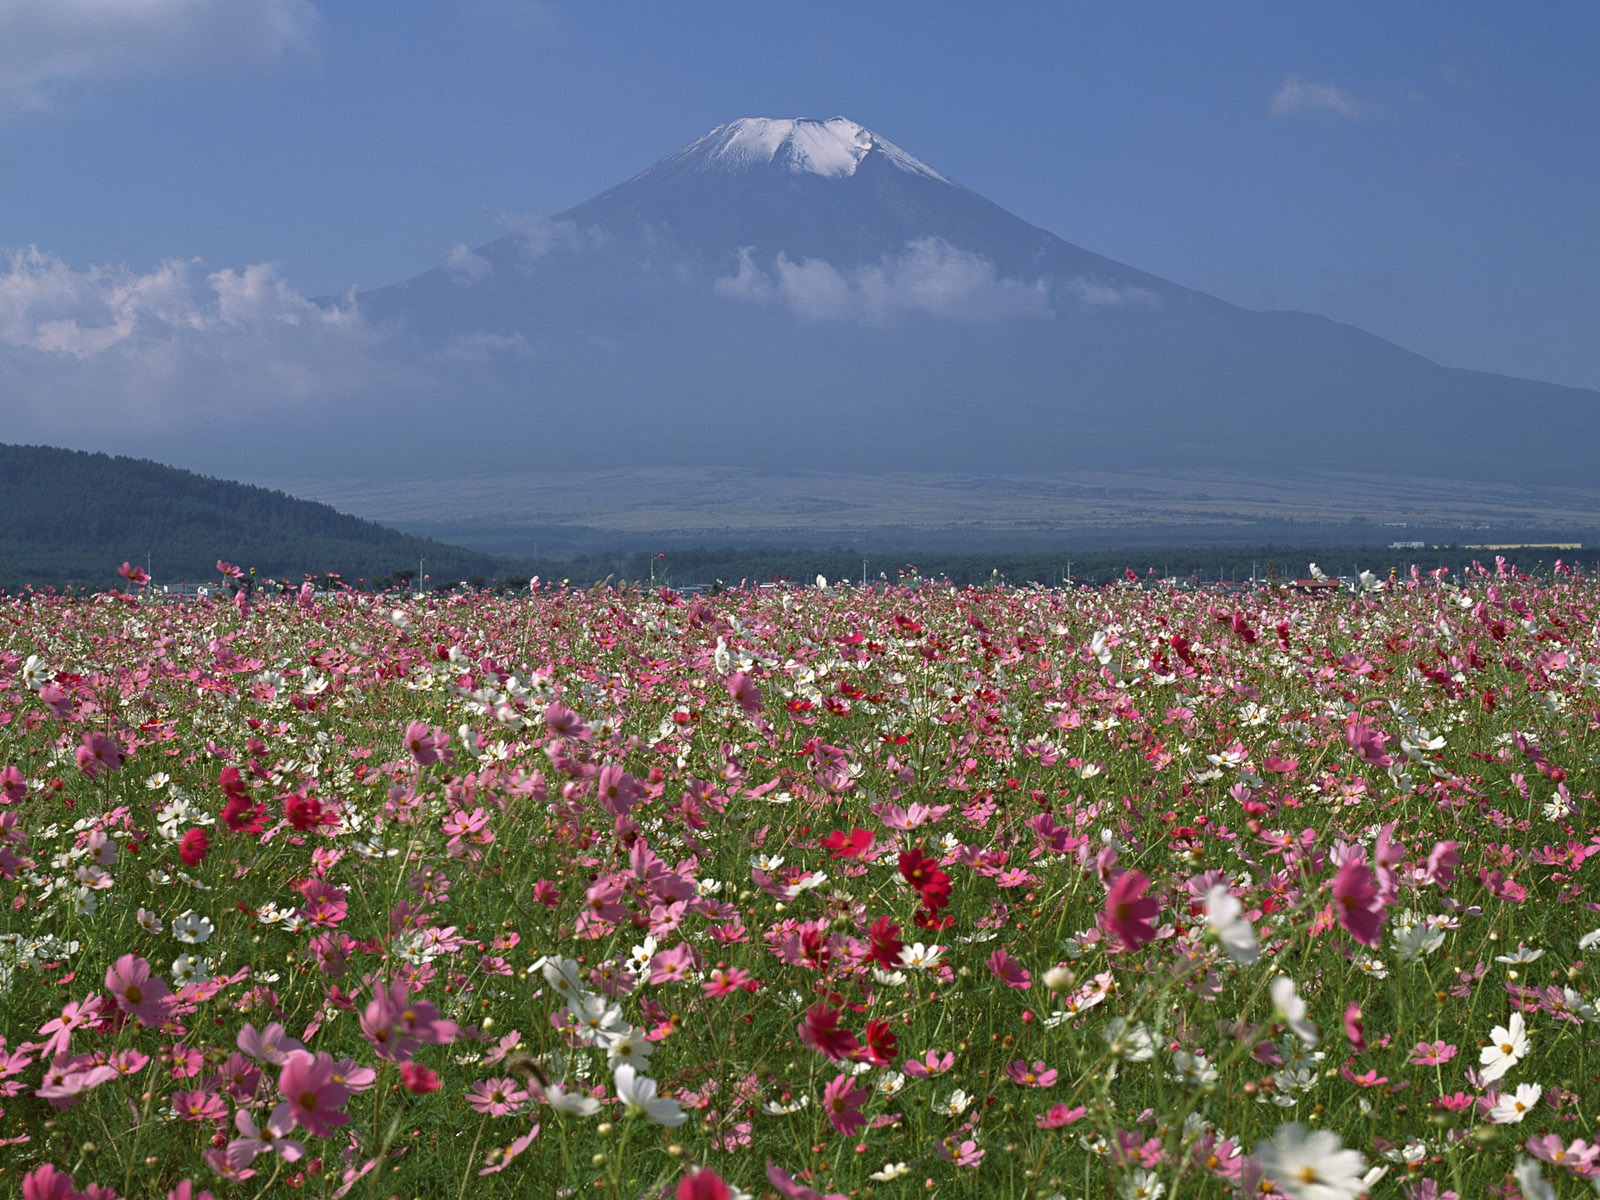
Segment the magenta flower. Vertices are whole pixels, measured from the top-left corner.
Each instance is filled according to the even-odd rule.
[[[1376,946],[1379,942],[1384,910],[1370,870],[1366,864],[1354,857],[1348,857],[1338,871],[1332,885],[1336,919],[1357,941],[1369,946]]]
[[[75,752],[75,761],[86,777],[93,779],[103,770],[113,771],[119,768],[122,762],[122,750],[116,740],[102,733],[91,731],[83,735],[82,743]]]
[[[735,672],[726,679],[724,685],[728,693],[748,716],[758,716],[763,708],[762,698],[756,684],[743,672]]]
[[[1024,990],[1031,988],[1031,977],[1029,972],[1003,948],[993,952],[986,963],[994,976],[1011,987]]]
[[[121,1009],[144,1025],[157,1027],[163,1023],[171,1006],[171,991],[165,980],[151,976],[148,961],[130,953],[118,959],[106,972],[105,985]]]
[[[866,1117],[861,1109],[870,1096],[868,1089],[856,1087],[850,1075],[842,1073],[824,1087],[824,1107],[826,1115],[836,1131],[845,1136],[851,1136],[866,1124]]]
[[[1443,1065],[1452,1059],[1457,1053],[1457,1046],[1440,1040],[1431,1042],[1423,1042],[1419,1041],[1409,1060],[1413,1065]]]
[[[312,1136],[329,1136],[334,1129],[347,1125],[351,1119],[342,1109],[351,1096],[348,1088],[335,1080],[334,1061],[326,1051],[315,1055],[303,1050],[291,1053],[283,1067],[279,1082],[280,1093],[288,1103],[291,1117]]]
[[[437,762],[450,762],[453,758],[453,752],[449,747],[448,735],[441,727],[432,727],[421,721],[412,721],[405,727],[404,740],[414,763],[419,766],[425,766]]]
[[[1111,886],[1102,915],[1102,925],[1118,936],[1128,948],[1133,949],[1154,939],[1156,930],[1149,922],[1159,914],[1159,904],[1154,898],[1144,895],[1151,880],[1136,869],[1122,873]]]
[[[709,1168],[702,1167],[695,1169],[680,1179],[676,1193],[677,1200],[730,1200],[732,1194],[728,1186],[715,1171]]]

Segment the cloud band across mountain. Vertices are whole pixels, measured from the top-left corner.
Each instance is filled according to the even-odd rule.
[[[780,251],[767,271],[757,264],[752,250],[741,249],[738,273],[718,279],[714,288],[720,296],[761,303],[781,302],[804,320],[882,321],[913,313],[964,321],[991,321],[1023,316],[1044,317],[1054,315],[1046,279],[1029,281],[1002,277],[989,259],[961,250],[939,239],[927,238],[909,242],[903,252],[872,265],[842,270],[820,259],[808,258],[795,263]]]

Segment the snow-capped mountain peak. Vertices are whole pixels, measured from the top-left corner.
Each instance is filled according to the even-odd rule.
[[[711,131],[683,150],[682,155],[707,167],[740,172],[776,163],[797,174],[810,173],[831,179],[852,176],[867,155],[876,152],[902,170],[945,182],[944,177],[917,158],[847,117],[836,117],[826,121],[803,119],[740,118]]]

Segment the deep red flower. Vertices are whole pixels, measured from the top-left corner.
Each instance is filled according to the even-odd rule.
[[[209,839],[203,829],[191,828],[184,835],[180,842],[179,851],[180,859],[188,866],[196,866],[205,859],[210,847]]]
[[[900,965],[900,952],[905,946],[899,935],[899,927],[886,915],[874,921],[869,928],[869,947],[867,956],[868,960],[877,964],[886,970],[896,970]]]
[[[829,1007],[824,1001],[820,1001],[806,1011],[804,1020],[797,1028],[803,1043],[828,1058],[836,1061],[854,1058],[860,1049],[856,1036],[848,1030],[839,1027],[841,1010]]]
[[[291,793],[284,797],[285,814],[293,828],[299,831],[308,831],[321,825],[331,823],[329,816],[324,813],[320,800],[313,797],[302,796],[297,793]]]
[[[835,830],[821,839],[821,845],[832,852],[831,857],[845,858],[862,857],[871,850],[875,837],[869,830],[857,827],[848,834],[841,830]]]
[[[887,1066],[895,1059],[897,1050],[897,1035],[887,1021],[877,1018],[868,1019],[865,1031],[866,1045],[861,1057],[879,1066]]]
[[[438,1090],[441,1085],[441,1080],[437,1074],[425,1066],[413,1060],[405,1063],[401,1069],[401,1076],[404,1086],[410,1091],[417,1094],[425,1094]]]

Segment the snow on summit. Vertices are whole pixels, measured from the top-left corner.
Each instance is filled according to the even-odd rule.
[[[836,117],[831,120],[743,118],[718,127],[684,149],[683,157],[699,160],[705,165],[740,171],[778,162],[794,173],[808,173],[830,178],[852,176],[868,153],[877,152],[903,170],[945,182],[938,172],[892,143],[846,117]]]

